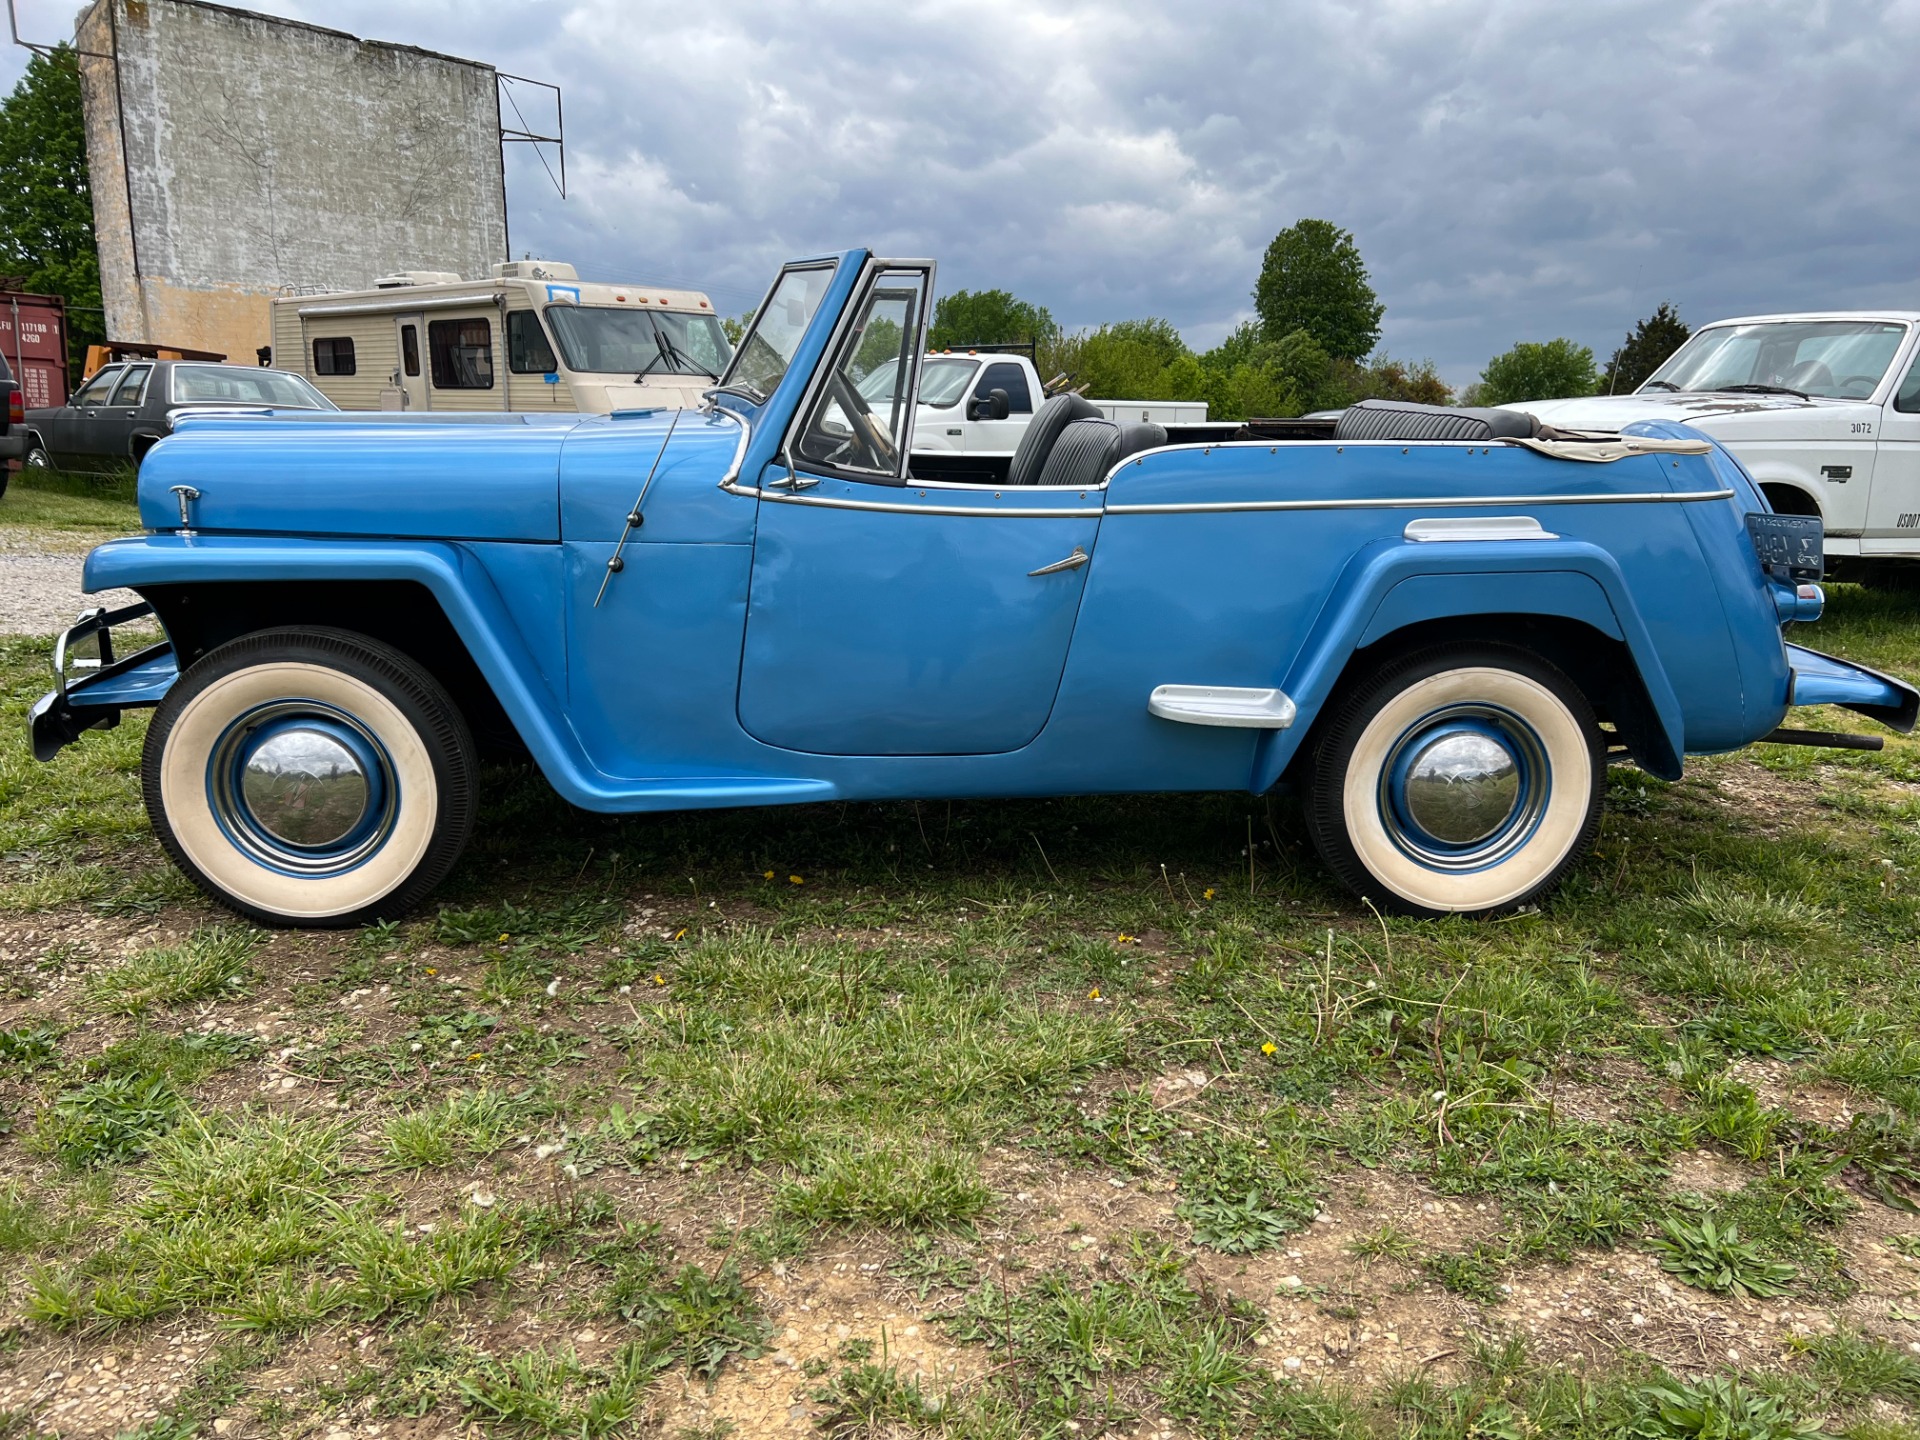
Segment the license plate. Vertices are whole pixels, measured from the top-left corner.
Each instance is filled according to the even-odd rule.
[[[1817,580],[1823,572],[1823,525],[1819,517],[1750,513],[1745,520],[1757,555],[1763,567],[1770,572],[1781,573],[1794,580]]]

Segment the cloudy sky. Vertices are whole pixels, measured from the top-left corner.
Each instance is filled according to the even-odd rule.
[[[1048,307],[1066,325],[1163,315],[1204,348],[1247,314],[1261,254],[1276,230],[1309,215],[1352,229],[1386,306],[1384,347],[1463,382],[1513,341],[1569,335],[1606,356],[1634,320],[1669,298],[1695,323],[1731,314],[1818,307],[1920,306],[1920,0],[1220,0],[1067,4],[1044,0],[744,0],[687,6],[616,0],[259,0],[253,8],[472,58],[564,87],[570,196],[560,202],[528,153],[509,157],[513,250],[573,260],[589,278],[649,279],[704,288],[729,312],[750,307],[781,257],[857,245],[940,260],[941,289],[1000,286]],[[71,34],[72,0],[16,0],[31,39]],[[0,84],[12,86],[24,52],[0,55]]]

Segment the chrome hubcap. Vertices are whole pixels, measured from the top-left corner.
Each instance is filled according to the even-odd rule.
[[[1520,770],[1512,750],[1489,735],[1462,728],[1422,742],[1406,763],[1405,804],[1410,817],[1424,832],[1446,843],[1468,845],[1484,840],[1505,826],[1520,798]]]
[[[288,701],[260,707],[233,723],[215,746],[209,762],[208,787],[214,815],[231,840],[257,862],[285,873],[318,878],[352,869],[377,850],[391,832],[399,797],[390,757],[377,739],[351,716],[313,701]]]
[[[279,730],[250,749],[241,765],[240,792],[249,813],[268,834],[290,845],[312,848],[333,845],[356,829],[365,818],[370,792],[368,777],[358,756],[336,737],[317,727],[295,724]]]
[[[1430,868],[1454,871],[1478,870],[1499,862],[1527,842],[1545,809],[1550,779],[1544,746],[1533,729],[1517,716],[1495,707],[1462,704],[1428,715],[1404,731],[1390,751],[1381,775],[1380,812],[1389,835],[1404,853]]]

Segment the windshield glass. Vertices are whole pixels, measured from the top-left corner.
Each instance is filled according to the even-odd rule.
[[[917,403],[936,408],[951,408],[962,398],[981,362],[971,358],[943,357],[928,357],[923,364]],[[862,392],[870,400],[879,400],[887,396],[891,377],[879,371],[862,383]]]
[[[784,271],[742,342],[726,377],[727,383],[739,385],[765,399],[780,382],[792,360],[804,331],[818,310],[833,275],[831,265]]]
[[[339,407],[301,377],[283,371],[233,366],[175,365],[172,372],[172,402],[221,402],[248,405],[267,405],[281,408],[334,410]]]
[[[1778,387],[1824,398],[1864,399],[1872,395],[1902,342],[1907,327],[1899,323],[1867,320],[1783,321],[1710,327],[1694,335],[1641,387],[1642,391],[1712,391],[1734,386]]]
[[[544,311],[568,368],[582,373],[614,373],[637,376],[655,373],[718,376],[729,354],[718,319],[712,316],[650,311],[626,307],[551,305]]]

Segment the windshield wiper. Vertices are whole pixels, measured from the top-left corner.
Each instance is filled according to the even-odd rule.
[[[660,330],[655,333],[661,345],[682,373],[695,373],[718,379],[717,374],[700,366],[682,351],[664,330]]]
[[[1804,400],[1813,398],[1805,392],[1778,385],[1759,383],[1740,383],[1715,387],[1715,393],[1788,394]]]
[[[676,352],[663,332],[656,330],[655,335],[657,355],[647,363],[635,377],[635,381],[639,382],[654,372],[661,362],[665,361],[670,369],[679,374]]]
[[[1676,392],[1680,391],[1681,387],[1669,381],[1662,379],[1649,379],[1640,387],[1642,390],[1659,389]]]

